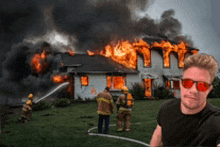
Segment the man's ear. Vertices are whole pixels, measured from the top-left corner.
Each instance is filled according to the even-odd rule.
[[[209,90],[208,94],[209,93],[212,91],[213,87],[213,85],[210,85],[208,89]]]

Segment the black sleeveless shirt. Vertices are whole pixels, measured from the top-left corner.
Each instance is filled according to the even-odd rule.
[[[206,106],[203,110],[196,114],[190,115],[186,115],[181,112],[180,107],[180,99],[174,99],[166,101],[163,105],[162,105],[157,118],[158,123],[162,128],[162,141],[164,146],[215,146],[219,144],[220,142],[220,109],[214,106],[209,103],[208,102]]]

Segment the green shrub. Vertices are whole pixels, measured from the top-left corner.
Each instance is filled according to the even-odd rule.
[[[213,84],[213,88],[211,92],[209,93],[208,98],[219,98],[220,96],[220,79],[217,77],[215,77],[215,78],[212,84]]]
[[[174,98],[174,96],[173,92],[172,92],[164,87],[158,87],[158,88],[154,90],[154,97],[161,99],[167,99]]]
[[[52,104],[48,102],[44,101],[40,101],[39,103],[33,104],[32,110],[35,111],[39,111],[51,108]]]
[[[55,106],[58,107],[66,107],[70,105],[71,104],[69,99],[67,98],[62,98],[58,100],[56,104],[55,102]]]
[[[144,90],[144,89],[139,83],[135,83],[133,84],[132,85],[132,89],[131,87],[130,92],[135,100],[138,100],[145,99]]]

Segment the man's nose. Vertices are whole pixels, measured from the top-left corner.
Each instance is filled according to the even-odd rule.
[[[190,91],[194,92],[198,92],[197,91],[196,83],[194,83],[192,87],[191,86]]]

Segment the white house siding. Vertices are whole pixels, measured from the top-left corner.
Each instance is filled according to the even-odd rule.
[[[128,74],[126,77],[126,82],[127,80],[126,84],[128,85],[126,85],[129,89],[133,87],[131,86],[136,83],[140,83],[139,74]]]
[[[164,68],[164,72],[163,70],[164,75],[170,75],[170,77],[178,77],[179,81],[182,76],[182,68],[179,68],[178,54],[173,52],[171,52],[170,55],[170,68]],[[179,98],[180,96],[180,90],[172,88],[173,84],[174,83],[172,83],[174,79],[170,78],[172,79],[171,82],[172,80],[171,85],[171,89],[170,89],[171,91],[176,93],[175,97]],[[176,78],[175,80],[177,80]]]
[[[154,79],[152,82],[152,93],[154,88],[155,89],[158,86],[164,86],[163,75],[163,58],[161,52],[161,50],[151,50],[151,66],[147,67],[144,66],[144,61],[143,57],[139,55],[138,58],[138,70],[140,71],[139,76],[139,82],[142,82],[144,78],[143,75],[152,75],[152,79],[153,77]]]
[[[80,77],[82,76],[75,76],[75,86],[74,84],[75,90],[75,97],[77,100],[79,96],[81,98],[83,99],[88,98],[92,99],[96,96],[95,92],[94,94],[91,94],[92,87],[93,88],[95,88],[97,93],[101,92],[102,91],[103,91],[106,86],[106,75],[104,74],[99,74],[95,73],[97,74],[87,74],[84,76],[88,76],[89,81],[89,85],[87,86],[82,86],[81,83]]]
[[[159,50],[153,50],[152,48],[151,53],[151,66],[147,67],[144,67],[143,57],[139,55],[138,58],[138,69],[140,72],[138,81],[142,81],[143,78],[142,75],[148,75],[148,74],[153,76],[153,78],[155,78],[152,83],[152,91],[156,88],[160,86],[165,86],[164,75],[166,76],[167,75],[171,77],[181,77],[182,75],[182,68],[179,68],[178,55],[179,54],[171,52],[170,57],[170,68],[164,68],[163,63],[164,65],[162,50],[158,49]],[[171,88],[170,90],[176,93],[176,97],[180,97],[180,90],[175,90]]]

